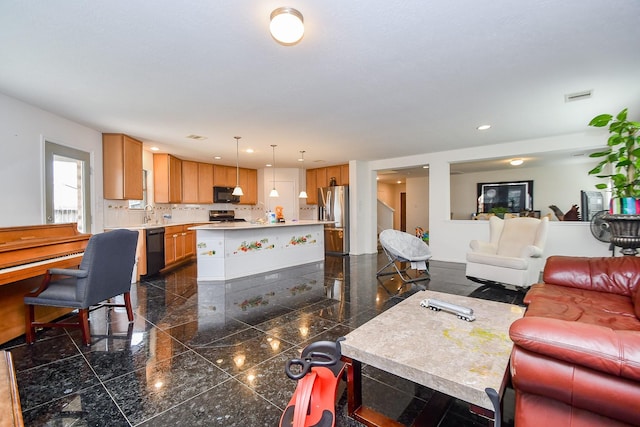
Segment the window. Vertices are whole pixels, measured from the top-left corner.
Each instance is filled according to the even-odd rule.
[[[45,213],[46,223],[76,223],[79,231],[85,233],[89,233],[91,229],[91,205],[89,172],[90,158],[89,153],[57,144],[45,140]]]

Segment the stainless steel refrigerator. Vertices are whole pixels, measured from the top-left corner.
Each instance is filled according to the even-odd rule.
[[[325,252],[329,254],[348,255],[349,251],[349,207],[348,186],[331,186],[318,189],[318,219],[322,221],[332,221],[332,224],[325,224]]]

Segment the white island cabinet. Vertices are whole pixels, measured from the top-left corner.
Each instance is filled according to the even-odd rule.
[[[305,221],[304,220],[272,224],[256,224],[245,222],[211,224],[192,227],[196,231],[197,281],[212,281],[227,280],[275,270],[324,260],[324,221]]]

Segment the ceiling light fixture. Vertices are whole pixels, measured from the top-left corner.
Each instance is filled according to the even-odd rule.
[[[300,161],[302,162],[302,173],[301,186],[301,190],[298,197],[306,199],[308,197],[305,189],[306,185],[306,180],[304,162],[304,155],[305,151],[303,150],[304,151],[300,151],[301,155]]]
[[[304,22],[302,14],[296,9],[289,7],[281,7],[276,9],[271,13],[270,20],[270,31],[273,38],[279,43],[286,46],[294,45],[300,41],[304,34]]]
[[[271,145],[273,152],[273,161],[272,165],[273,171],[273,187],[269,195],[269,197],[279,197],[279,194],[275,187],[275,164],[276,166],[275,159],[275,147],[278,145]]]
[[[508,163],[513,166],[518,166],[523,164],[524,162],[524,160],[522,159],[513,159]]]
[[[231,195],[238,196],[242,196],[244,195],[239,183],[239,142],[240,136],[233,136],[236,140],[236,186],[233,191]]]
[[[481,125],[477,127],[477,130],[483,131],[481,130],[487,130],[491,128],[491,125],[485,124],[486,125]]]

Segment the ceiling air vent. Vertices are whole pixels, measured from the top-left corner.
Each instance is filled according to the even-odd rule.
[[[592,90],[585,90],[587,91],[583,91],[569,94],[565,94],[565,102],[569,102],[592,98],[591,97],[592,95]]]
[[[203,140],[207,139],[206,137],[198,135],[192,134],[187,136],[186,137],[186,138],[196,140]]]

